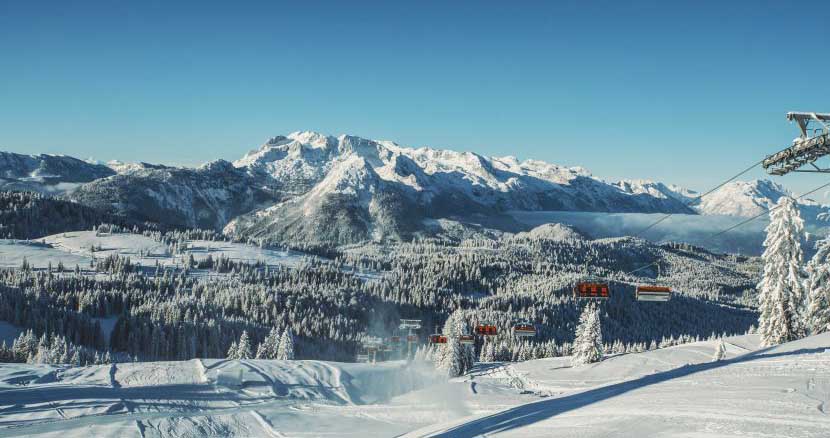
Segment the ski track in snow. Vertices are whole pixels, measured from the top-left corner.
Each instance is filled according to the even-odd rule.
[[[569,358],[542,359],[519,363],[478,364],[469,375],[423,388],[411,387],[409,371],[402,363],[344,364],[313,361],[217,360],[135,363],[74,368],[3,364],[21,371],[1,374],[11,379],[23,372],[57,373],[55,378],[25,385],[0,386],[0,437],[29,436],[70,438],[92,436],[261,436],[277,438],[316,436],[380,436],[466,438],[547,437],[555,430],[556,436],[575,437],[640,436],[767,436],[827,437],[830,426],[830,333],[771,348],[751,351],[747,348],[757,343],[757,335],[729,339],[730,359],[710,363],[715,342],[701,342],[645,352],[612,356],[599,363],[576,368],[568,366]],[[243,377],[237,386],[219,384],[218,375],[236,376],[240,369]]]

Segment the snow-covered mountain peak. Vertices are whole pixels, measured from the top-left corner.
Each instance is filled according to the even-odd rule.
[[[766,179],[758,179],[750,181],[734,181],[727,184],[702,198],[695,207],[701,214],[716,215],[752,216],[764,213],[778,202],[779,198],[783,196],[792,196],[791,192],[779,184]],[[814,201],[798,201],[803,205],[814,205]]]
[[[675,199],[685,204],[691,202],[694,198],[698,196],[697,192],[675,185],[669,185],[647,179],[623,179],[614,184],[622,190],[633,195],[645,194],[654,197],[668,199]]]

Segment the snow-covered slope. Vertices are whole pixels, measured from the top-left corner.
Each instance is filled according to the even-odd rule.
[[[263,189],[245,173],[236,169],[229,162],[218,160],[207,163],[196,169],[145,165],[130,168],[123,173],[84,184],[71,194],[73,200],[104,210],[114,210],[135,219],[148,220],[172,225],[210,229],[219,229],[236,216],[274,202],[275,198],[269,191]]]
[[[723,215],[749,217],[765,213],[768,209],[773,207],[782,196],[794,196],[791,192],[779,184],[765,179],[757,179],[750,181],[735,181],[727,184],[703,198],[693,206],[700,214],[711,215]],[[804,220],[814,221],[819,213],[827,211],[826,207],[808,198],[804,198],[797,201]]]
[[[756,347],[742,338],[728,339],[726,361],[709,362],[714,349],[712,343],[697,343],[639,354],[618,356],[593,365],[571,368],[564,359],[547,359],[522,363],[505,370],[497,369],[474,380],[505,379],[519,388],[545,396],[543,400],[483,411],[462,419],[403,435],[410,438],[419,437],[469,438],[478,437],[514,437],[529,438],[555,436],[578,437],[641,436],[723,437],[727,436],[802,437],[825,437],[830,429],[830,348],[830,333],[771,348],[753,351]]]
[[[50,437],[242,436],[435,437],[457,438],[490,437],[522,437],[693,436],[826,437],[830,426],[830,333],[766,349],[758,349],[757,335],[726,338],[726,360],[711,362],[715,342],[700,342],[642,353],[614,356],[596,364],[572,368],[567,357],[512,363],[482,363],[465,376],[447,381],[423,367],[401,363],[355,364],[314,361],[228,360],[195,360],[176,362],[146,362],[78,367],[0,363],[0,437],[21,436]]]
[[[196,262],[210,257],[214,259],[221,257],[237,262],[260,263],[270,266],[298,266],[304,258],[313,257],[296,251],[267,249],[248,244],[218,241],[198,240],[186,240],[187,248],[181,248],[177,254],[172,254],[166,245],[144,235],[127,233],[99,234],[93,231],[77,231],[46,236],[35,241],[0,239],[0,268],[19,268],[24,260],[33,268],[44,269],[50,265],[55,269],[60,263],[67,269],[74,269],[77,264],[82,270],[88,269],[92,261],[114,255],[128,257],[133,265],[151,268],[158,266],[183,266],[188,258],[192,257]],[[193,275],[204,274],[199,270],[190,270]]]
[[[26,155],[9,152],[0,152],[0,187],[4,190],[29,190],[50,193],[59,193],[69,191],[81,184],[112,175],[114,171],[105,166],[91,163],[67,156],[42,154],[38,155]]]
[[[485,157],[474,153],[424,148],[406,148],[389,141],[377,141],[344,135],[333,137],[311,132],[298,132],[273,138],[264,145],[234,163],[265,186],[293,196],[289,201],[239,219],[230,225],[228,231],[246,235],[285,237],[289,235],[316,240],[325,237],[343,243],[357,240],[404,237],[417,229],[424,218],[456,217],[472,214],[495,215],[510,209],[627,212],[657,212],[694,213],[670,189],[660,185],[663,190],[611,184],[594,177],[582,168],[568,168],[534,160],[519,161],[514,157]]]

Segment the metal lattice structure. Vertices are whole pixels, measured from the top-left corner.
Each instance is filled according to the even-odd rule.
[[[765,158],[762,162],[762,167],[770,174],[780,176],[792,172],[830,173],[830,169],[818,167],[815,163],[817,159],[830,154],[830,114],[811,113],[807,112],[789,112],[786,117],[790,121],[794,121],[798,124],[800,131],[800,136],[793,141],[793,145],[779,152]],[[811,165],[813,169],[800,169],[806,165]]]
[[[399,329],[403,331],[407,331],[407,335],[406,339],[407,343],[407,359],[409,360],[412,355],[412,345],[417,342],[417,336],[414,331],[421,329],[421,320],[415,319],[400,319]]]

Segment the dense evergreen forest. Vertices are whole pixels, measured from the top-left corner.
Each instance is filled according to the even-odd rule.
[[[302,243],[250,242],[261,246],[276,245],[306,250],[310,255],[296,268],[237,262],[221,257],[189,262],[179,268],[138,268],[128,258],[113,256],[97,260],[94,266],[60,266],[38,271],[28,266],[0,271],[0,319],[31,331],[27,343],[45,342],[65,351],[45,360],[76,359],[81,362],[116,360],[182,360],[197,357],[224,357],[245,331],[254,348],[274,330],[294,332],[296,358],[353,361],[367,338],[396,335],[399,318],[421,319],[424,325],[418,336],[422,342],[457,309],[469,330],[480,322],[498,325],[500,333],[488,342],[494,359],[509,360],[569,354],[575,328],[585,303],[574,299],[571,293],[575,281],[599,277],[611,283],[611,299],[598,304],[604,339],[611,353],[650,348],[722,334],[746,333],[757,319],[754,287],[761,273],[758,259],[710,253],[700,248],[678,244],[657,245],[631,238],[593,240],[554,237],[505,235],[500,237],[463,239],[419,239],[409,242],[371,243],[340,248],[318,247],[303,248]],[[70,213],[62,226],[37,225],[59,201],[6,193],[2,199],[6,207],[0,212],[11,235],[68,231],[67,227],[91,228],[97,216]],[[200,230],[153,230],[124,223],[100,227],[108,232],[139,232],[169,244],[174,252],[191,238],[229,239],[221,234]],[[634,285],[655,282],[670,285],[677,292],[668,303],[636,302]],[[512,338],[509,328],[522,320],[536,325],[539,334],[530,340]],[[0,352],[4,360],[34,360],[13,354],[11,345]],[[102,321],[115,321],[111,334],[102,332]],[[648,264],[654,264],[634,273],[626,273]],[[484,342],[477,338],[476,355]]]

